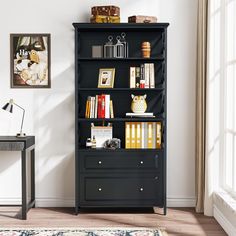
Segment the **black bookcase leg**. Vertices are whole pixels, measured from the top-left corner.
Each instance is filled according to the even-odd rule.
[[[75,208],[75,214],[78,215],[79,213],[79,207],[77,205]]]
[[[35,208],[35,153],[35,149],[32,149],[31,152],[31,199],[34,203],[32,206],[32,208]]]
[[[164,206],[163,211],[164,215],[168,214],[167,213],[167,208],[168,207]]]
[[[22,180],[22,210],[21,212],[22,216],[22,220],[26,220],[27,218],[27,194],[26,177],[26,150],[23,150],[21,153],[21,164]]]

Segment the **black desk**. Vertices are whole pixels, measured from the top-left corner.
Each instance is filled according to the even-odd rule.
[[[22,187],[22,196],[21,213],[22,219],[26,220],[27,218],[27,213],[30,208],[35,207],[35,137],[33,136],[29,136],[22,138],[18,138],[14,136],[0,136],[0,151],[21,151],[21,165]],[[27,167],[27,162],[30,157],[30,164],[31,173],[30,175],[31,179],[30,184],[31,182],[31,197],[30,201],[27,201],[27,178],[28,174]],[[26,152],[30,150],[30,156],[29,158],[27,157]],[[12,206],[14,205],[10,205],[8,206]]]

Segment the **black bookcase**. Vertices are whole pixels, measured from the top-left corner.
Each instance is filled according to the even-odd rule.
[[[73,23],[75,30],[75,174],[75,205],[76,213],[78,213],[80,208],[103,207],[161,207],[166,215],[166,157],[167,139],[166,135],[167,125],[167,102],[166,98],[167,86],[167,31],[168,23],[139,24],[122,23],[118,24],[103,24]],[[162,144],[160,149],[125,149],[125,121],[141,121],[139,122],[152,121],[161,122],[162,126]],[[121,148],[116,150],[98,149],[85,149],[86,139],[90,136],[91,128],[91,121],[97,125],[111,122],[113,127],[113,137],[121,139]],[[109,35],[115,36],[123,32],[126,32],[126,39],[129,44],[129,58],[92,58],[92,45],[102,45],[106,42]],[[115,119],[91,119],[85,118],[86,101],[88,96],[93,96],[104,93],[110,94],[113,103]],[[155,67],[155,88],[151,89],[133,89],[129,88],[129,68],[132,66],[140,66],[140,63],[154,63]],[[147,94],[147,112],[153,112],[156,118],[126,118],[125,113],[130,112],[131,96],[132,93],[136,95],[140,95]],[[99,68],[116,68],[114,88],[108,89],[97,88]],[[141,42],[146,41],[151,42],[152,48],[150,58],[145,59],[141,57]]]

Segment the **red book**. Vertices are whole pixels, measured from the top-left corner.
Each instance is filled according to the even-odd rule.
[[[105,118],[105,94],[102,94],[101,97],[102,97],[101,108],[101,118]]]
[[[97,114],[97,118],[102,118],[101,114],[102,106],[102,95],[98,95],[98,105]]]

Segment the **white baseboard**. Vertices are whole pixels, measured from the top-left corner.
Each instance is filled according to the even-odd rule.
[[[75,203],[74,199],[70,199],[44,198],[36,198],[36,207],[73,207]],[[167,206],[170,207],[195,207],[195,202],[196,202],[195,198],[168,198],[167,201]],[[21,200],[17,198],[7,199],[0,198],[0,205],[14,205],[21,204]]]
[[[214,205],[213,210],[213,215],[214,217],[222,227],[229,236],[235,236],[236,234],[236,229],[228,220],[217,207],[217,206]]]
[[[167,198],[167,206],[170,207],[195,207],[196,205],[196,199],[194,197],[184,198],[178,198],[170,197],[172,198]]]

